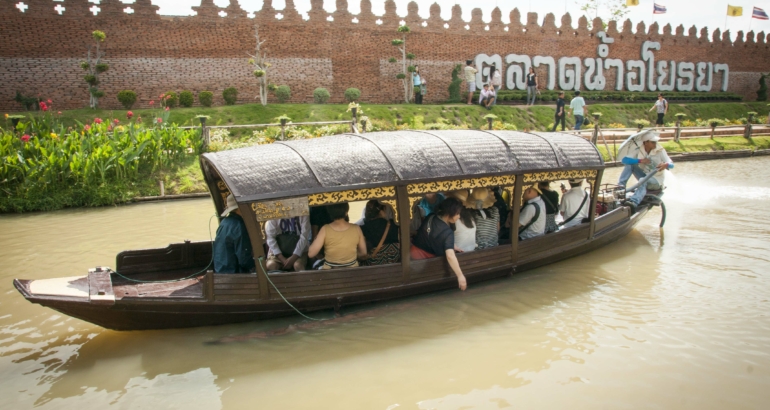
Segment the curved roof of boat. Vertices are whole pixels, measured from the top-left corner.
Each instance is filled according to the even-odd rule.
[[[420,181],[526,172],[594,168],[603,167],[603,159],[593,144],[581,137],[565,133],[464,130],[413,131],[406,130],[360,134],[344,134],[304,140],[287,141],[233,150],[204,154],[203,159],[214,167],[239,202],[375,186],[389,185],[403,181]]]

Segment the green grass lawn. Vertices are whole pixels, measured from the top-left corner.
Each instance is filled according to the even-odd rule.
[[[457,126],[478,129],[486,124],[484,116],[490,112],[498,116],[500,121],[512,124],[521,130],[544,130],[553,122],[554,108],[550,106],[513,106],[499,105],[488,111],[476,105],[448,104],[417,105],[413,104],[361,104],[365,114],[379,129],[387,130],[402,126],[419,129],[421,125],[441,122]],[[171,109],[169,121],[182,125],[200,125],[195,115],[209,115],[208,125],[229,125],[274,123],[276,118],[285,114],[295,122],[333,121],[352,119],[346,104],[271,104],[263,106],[257,103],[231,106],[179,108]],[[686,113],[689,119],[726,118],[732,120],[746,117],[748,112],[755,111],[761,116],[768,115],[768,105],[763,102],[720,102],[706,103],[671,104],[666,120],[673,122],[675,113]],[[589,101],[587,113],[602,112],[601,124],[621,123],[632,128],[632,120],[647,119],[654,123],[655,113],[648,111],[652,104],[644,103],[622,104],[593,104]],[[94,118],[126,120],[126,110],[101,110],[79,109],[62,112],[60,119],[67,126],[92,122]],[[133,109],[134,119],[140,116],[146,122],[159,115],[161,110]],[[248,131],[235,129],[232,134],[237,137]],[[40,116],[40,112],[21,113],[25,115]]]
[[[675,154],[701,152],[709,152],[718,151],[770,149],[770,137],[756,137],[748,140],[741,136],[718,136],[713,139],[707,138],[703,138],[683,139],[679,142],[669,141],[662,143],[668,154]],[[606,161],[610,160],[607,150],[602,142],[597,147]],[[616,153],[621,143],[619,140],[616,145],[608,144],[610,150]]]

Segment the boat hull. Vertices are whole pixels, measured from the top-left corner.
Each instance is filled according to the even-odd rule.
[[[191,297],[171,299],[161,297],[123,298],[112,302],[98,301],[88,297],[37,295],[32,290],[31,281],[15,279],[14,284],[18,291],[29,301],[106,328],[117,330],[146,330],[206,326],[262,320],[295,314],[294,310],[280,298],[241,300],[218,300],[202,293],[200,297]],[[593,238],[588,239],[587,229],[575,230],[572,236],[564,236],[562,241],[554,241],[554,246],[542,249],[527,249],[525,240],[519,244],[520,256],[514,265],[509,258],[507,263],[496,263],[497,259],[504,261],[505,252],[511,253],[510,246],[501,246],[499,250],[487,252],[483,258],[474,260],[474,268],[465,272],[469,284],[511,275],[579,255],[600,248],[625,236],[647,214],[648,208],[640,208],[635,214],[610,220],[606,218],[604,224],[597,223],[597,231]],[[457,287],[457,280],[444,265],[419,265],[444,270],[430,276],[416,274],[415,264],[423,261],[412,262],[413,277],[408,281],[399,283],[390,282],[386,285],[372,288],[334,289],[312,293],[302,297],[288,297],[292,304],[303,312],[336,309],[347,306],[406,297]],[[471,259],[473,253],[462,255],[461,266],[465,270]]]

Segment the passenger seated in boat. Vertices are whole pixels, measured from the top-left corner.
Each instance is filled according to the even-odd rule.
[[[457,198],[446,198],[438,207],[435,213],[426,217],[415,236],[413,244],[410,249],[410,257],[414,260],[434,258],[444,254],[450,266],[458,279],[459,289],[466,290],[467,283],[454,252],[461,252],[455,247],[454,234],[450,226],[459,220],[463,204]]]
[[[266,222],[265,227],[266,242],[268,246],[268,250],[266,267],[268,271],[282,270],[287,271],[299,271],[304,270],[307,264],[308,255],[307,254],[311,232],[310,220],[308,216],[301,216],[292,218],[270,220]]]
[[[524,204],[520,211],[518,228],[519,232],[519,240],[523,240],[533,238],[545,234],[545,205],[540,195],[542,194],[537,187],[533,185],[525,190],[523,194]]]
[[[509,192],[498,186],[492,189],[491,190],[495,199],[495,206],[498,210],[498,214],[500,218],[501,225],[498,234],[498,244],[505,244],[510,243],[510,225],[502,223],[503,221],[503,216],[509,215],[510,207],[507,205],[510,201],[510,197]]]
[[[328,269],[354,267],[359,266],[358,259],[365,259],[367,254],[365,240],[361,228],[357,225],[347,222],[349,203],[342,203],[327,206],[327,211],[332,222],[323,226],[309,248],[308,256],[312,258],[319,254],[323,247],[325,259],[321,269]]]
[[[392,216],[388,217],[388,205],[375,200],[371,200],[367,202],[365,209],[365,222],[361,227],[366,242],[367,254],[368,255],[364,265],[380,265],[400,262],[401,258],[399,238],[399,229]]]
[[[642,137],[643,145],[641,149],[632,152],[631,156],[627,156],[622,159],[624,167],[618,182],[618,185],[625,187],[632,174],[639,180],[640,180],[650,173],[657,169],[659,171],[644,184],[638,187],[634,193],[625,203],[637,207],[646,194],[647,190],[662,190],[664,187],[664,182],[665,170],[673,169],[674,165],[664,149],[659,143],[659,136],[652,133],[648,133]]]
[[[382,203],[378,201],[375,202],[381,203],[384,207],[385,215],[385,219],[387,220],[391,219],[395,219],[395,212],[393,208],[390,204],[386,203]],[[360,219],[354,223],[360,226],[364,226],[366,222],[367,217],[366,216],[367,211],[367,207],[365,206],[362,211]],[[374,201],[376,200],[371,200]]]
[[[499,246],[499,238],[498,233],[500,229],[500,217],[498,208],[494,206],[495,200],[493,193],[487,188],[474,188],[467,201],[465,206],[473,209],[477,227],[476,232],[476,237],[477,249],[482,249]]]
[[[445,197],[442,193],[426,193],[422,199],[414,204],[412,211],[412,219],[410,229],[411,234],[414,235],[421,225],[423,220],[428,216],[434,213],[435,209],[442,203]]]
[[[223,217],[219,224],[213,246],[213,260],[215,273],[248,273],[255,269],[255,263],[251,244],[247,229],[233,195],[231,194],[226,197],[226,208],[221,215]]]
[[[312,233],[311,238],[316,238],[320,230],[323,226],[332,222],[329,218],[329,215],[327,211],[327,206],[316,206],[314,207],[310,207],[309,214],[309,218],[311,226]]]
[[[476,249],[476,233],[477,229],[475,216],[472,210],[465,205],[460,213],[460,218],[455,224],[454,235],[455,247],[464,252],[472,251]],[[468,190],[463,189],[447,193],[447,197],[455,198],[464,203],[468,200],[469,195]]]
[[[546,212],[546,223],[545,234],[558,231],[559,228],[556,222],[556,216],[559,211],[559,193],[551,189],[551,181],[542,181],[537,185],[542,193],[542,198],[545,204]]]
[[[590,204],[589,194],[582,188],[583,180],[581,177],[580,179],[573,179],[569,181],[571,189],[564,193],[559,209],[564,220],[561,225],[565,228],[579,225],[589,218]]]

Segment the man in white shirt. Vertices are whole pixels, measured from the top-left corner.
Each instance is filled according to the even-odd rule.
[[[486,108],[490,110],[496,99],[496,95],[494,89],[490,88],[489,84],[484,84],[481,92],[480,93],[479,104]]]
[[[268,271],[280,270],[291,271],[300,271],[305,269],[307,262],[307,254],[310,240],[312,234],[309,216],[301,216],[285,219],[278,219],[270,220],[265,223],[265,230],[266,240],[268,247],[268,253],[266,267]],[[291,244],[296,238],[296,245],[293,250],[289,249],[281,249],[280,244]],[[288,257],[284,255],[292,252]]]
[[[546,211],[545,204],[541,198],[541,193],[535,185],[526,189],[523,194],[523,198],[525,203],[520,212],[518,224],[519,240],[533,238],[544,234],[546,226]]]
[[[637,207],[646,194],[648,189],[656,190],[660,190],[664,188],[664,178],[666,170],[673,169],[674,165],[663,147],[658,143],[659,139],[658,135],[654,133],[647,133],[642,137],[643,147],[634,153],[636,157],[626,156],[621,161],[625,167],[623,174],[625,175],[629,174],[628,169],[632,171],[637,178],[647,175],[657,169],[658,172],[644,184],[636,189],[632,197],[629,198],[627,202],[634,207]]]
[[[582,187],[583,179],[574,179],[569,181],[571,189],[563,194],[561,203],[559,208],[564,221],[562,225],[564,229],[581,224],[583,219],[589,217],[590,200],[589,195]]]
[[[572,109],[572,114],[575,118],[575,130],[580,130],[583,123],[584,117],[584,110],[586,106],[585,100],[580,95],[580,90],[575,91],[575,97],[571,100],[570,105],[571,111]]]

